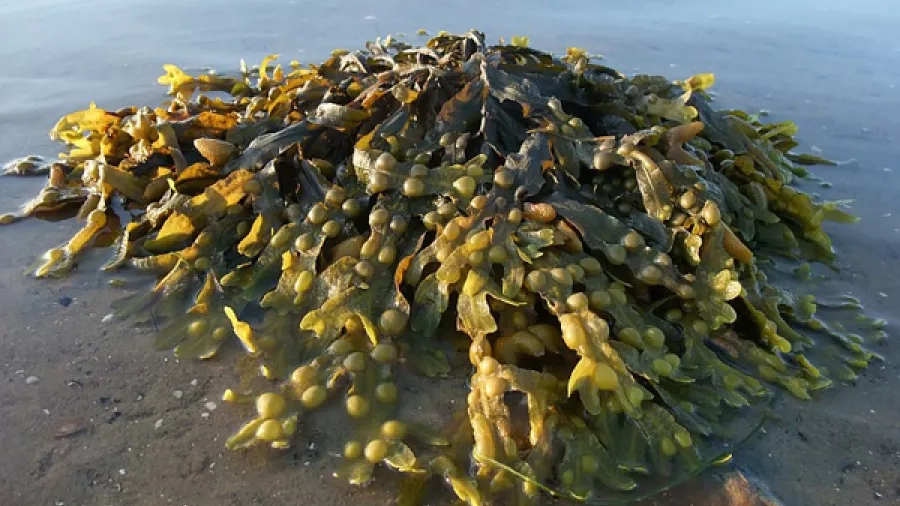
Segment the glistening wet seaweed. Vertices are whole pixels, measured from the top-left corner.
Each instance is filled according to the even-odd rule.
[[[837,380],[850,381],[876,357],[864,344],[884,338],[882,325],[863,316],[857,302],[847,298],[824,302],[790,291],[782,280],[790,268],[808,278],[812,262],[834,267],[835,257],[822,221],[855,221],[834,202],[819,202],[792,185],[809,175],[802,166],[829,162],[795,152],[793,122],[766,124],[757,115],[713,109],[705,90],[714,83],[709,73],[678,81],[647,75],[627,77],[571,47],[562,58],[527,47],[527,39],[488,47],[483,34],[475,31],[460,35],[441,34],[418,48],[397,40],[378,40],[355,52],[339,51],[321,65],[272,66],[275,55],[236,76],[190,75],[169,64],[160,80],[174,97],[164,108],[89,109],[64,116],[50,134],[70,147],[59,162],[46,164],[34,157],[15,160],[5,170],[11,175],[50,174],[44,190],[18,212],[0,217],[3,224],[70,211],[86,224],[69,242],[46,253],[32,272],[40,278],[68,275],[84,251],[116,237],[106,270],[144,269],[160,276],[153,290],[120,299],[116,310],[136,321],[165,320],[154,346],[183,358],[213,358],[226,341],[237,338],[272,387],[264,393],[225,391],[227,401],[255,404],[257,415],[226,441],[232,450],[262,445],[285,449],[297,439],[298,421],[340,397],[351,422],[337,475],[356,485],[370,482],[374,468],[383,464],[408,476],[399,495],[402,504],[414,504],[431,478],[445,481],[458,499],[473,505],[499,499],[534,505],[542,493],[595,502],[625,502],[702,471],[752,430],[776,387],[803,398]],[[469,374],[465,417],[447,421],[443,431],[424,426],[399,406],[397,376],[436,376]],[[468,353],[465,372],[453,357]],[[827,320],[820,308],[842,313]]]

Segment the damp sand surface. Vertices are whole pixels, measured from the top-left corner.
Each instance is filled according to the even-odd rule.
[[[559,51],[572,44],[605,55],[607,64],[624,72],[662,74],[674,79],[708,71],[715,72],[718,107],[772,111],[771,120],[792,119],[799,124],[801,147],[847,163],[814,169],[832,188],[806,183],[804,189],[830,199],[855,199],[851,209],[863,219],[859,224],[830,226],[842,265],[829,290],[856,295],[872,315],[887,318],[891,335],[897,336],[900,263],[900,118],[900,15],[888,0],[761,1],[728,7],[725,2],[649,0],[641,3],[520,1],[513,10],[473,1],[400,3],[345,1],[334,5],[273,1],[257,6],[230,0],[181,4],[175,11],[151,1],[6,0],[0,8],[0,66],[0,161],[31,153],[54,157],[60,149],[45,134],[60,116],[95,101],[100,107],[160,104],[166,97],[154,80],[169,61],[193,71],[207,65],[226,72],[236,69],[240,57],[251,63],[274,51],[287,60],[321,61],[333,47],[355,48],[376,36],[419,29],[461,31],[477,26],[491,39],[527,34],[535,47]],[[77,229],[74,223],[30,220],[0,230],[0,505],[185,505],[392,504],[394,487],[387,472],[368,488],[352,488],[330,477],[342,440],[343,415],[332,410],[303,423],[294,449],[226,452],[222,444],[248,413],[218,400],[224,390],[237,384],[236,347],[207,362],[180,361],[151,347],[154,329],[108,318],[111,302],[126,292],[107,286],[109,275],[98,272],[107,252],[88,254],[75,274],[62,280],[33,280],[23,274],[40,253],[64,241]],[[658,496],[645,504],[710,506],[780,504],[789,506],[900,505],[900,348],[891,339],[877,350],[887,361],[875,364],[854,383],[820,393],[813,402],[780,401],[765,428],[736,453],[731,464]],[[422,379],[402,385],[410,405],[425,420],[447,419],[464,399],[463,377],[438,383]],[[38,179],[0,179],[0,208],[9,209],[33,195],[43,182]],[[146,289],[148,281],[129,277],[133,289]],[[428,500],[440,505],[439,493]]]

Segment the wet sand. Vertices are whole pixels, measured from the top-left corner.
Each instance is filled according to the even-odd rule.
[[[0,10],[8,43],[0,46],[0,64],[11,72],[0,78],[0,161],[30,153],[53,157],[59,150],[45,135],[59,116],[96,100],[101,107],[161,103],[164,89],[154,84],[162,63],[233,69],[239,57],[254,63],[270,51],[288,59],[319,60],[331,47],[352,47],[381,33],[433,29],[464,30],[476,25],[492,38],[528,33],[534,46],[559,50],[574,44],[605,55],[609,65],[627,72],[661,73],[674,79],[702,71],[716,72],[720,107],[772,110],[774,119],[789,118],[799,123],[802,147],[818,146],[828,158],[855,161],[836,167],[817,167],[814,173],[834,184],[832,189],[807,188],[829,198],[856,198],[852,210],[864,219],[859,225],[830,227],[843,267],[832,289],[859,297],[871,315],[888,318],[890,334],[896,334],[900,243],[900,214],[895,203],[900,195],[900,119],[900,42],[892,29],[900,19],[886,10],[887,2],[795,2],[788,6],[768,0],[724,11],[713,3],[648,2],[647,21],[636,19],[632,10],[607,8],[585,13],[573,3],[555,2],[554,10],[535,2],[520,2],[522,12],[507,17],[498,9],[460,2],[439,26],[432,10],[412,12],[392,2],[369,12],[361,2],[347,20],[343,9],[282,4],[276,11],[297,10],[295,20],[254,9],[244,17],[239,2],[223,2],[219,11],[190,6],[171,18],[153,2],[7,2]],[[97,267],[106,259],[105,251],[87,256],[74,275],[63,280],[34,280],[22,275],[38,254],[70,237],[76,224],[27,221],[0,230],[0,505],[186,505],[391,504],[393,489],[386,472],[370,487],[355,490],[330,477],[340,443],[340,416],[326,414],[303,426],[295,448],[288,451],[225,452],[223,441],[242,422],[247,412],[218,401],[222,391],[235,385],[234,350],[205,363],[175,361],[171,354],[152,351],[152,329],[140,329],[125,321],[103,321],[121,290],[109,288]],[[735,456],[733,466],[764,484],[786,506],[900,504],[900,417],[896,406],[900,384],[900,349],[891,340],[877,350],[888,360],[867,370],[856,383],[827,390],[810,403],[786,399],[766,428]],[[753,504],[728,495],[736,483],[711,474],[660,496],[647,504],[708,506]],[[39,189],[39,179],[0,179],[0,210],[10,209]],[[422,407],[426,416],[439,416],[455,408],[447,397]],[[64,438],[54,437],[65,422],[85,430]],[[78,30],[54,30],[54,23],[79,19]],[[319,19],[314,27],[302,29],[304,16]],[[46,32],[41,38],[27,35],[38,26]],[[192,25],[204,15],[204,29]]]

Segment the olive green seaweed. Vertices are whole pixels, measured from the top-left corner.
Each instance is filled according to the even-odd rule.
[[[418,46],[390,37],[370,42],[360,51],[336,51],[322,64],[281,66],[274,54],[232,76],[189,73],[169,64],[160,80],[172,97],[163,107],[90,108],[62,117],[49,134],[69,147],[56,163],[26,156],[3,166],[5,175],[49,175],[40,195],[0,221],[9,226],[26,217],[71,216],[85,224],[70,241],[45,253],[31,272],[38,277],[64,277],[90,249],[113,245],[103,271],[146,270],[158,279],[152,289],[123,297],[114,304],[120,316],[159,325],[154,347],[182,358],[209,359],[236,342],[258,367],[268,387],[256,395],[239,387],[222,395],[229,403],[255,405],[256,415],[226,440],[229,449],[291,447],[314,411],[342,403],[350,422],[335,475],[360,486],[382,465],[405,475],[398,503],[417,504],[433,481],[444,482],[455,499],[472,506],[499,500],[529,506],[545,495],[598,504],[620,504],[652,495],[727,459],[735,445],[754,433],[779,388],[805,400],[837,380],[850,381],[878,355],[867,347],[886,338],[884,323],[864,316],[856,299],[817,299],[808,291],[822,283],[815,264],[838,267],[824,221],[854,222],[840,202],[822,202],[797,188],[809,175],[804,165],[834,165],[818,156],[794,153],[796,123],[764,123],[760,115],[714,109],[706,90],[715,83],[711,73],[676,81],[649,75],[626,76],[572,47],[561,58],[530,47],[526,36],[492,46],[475,30],[459,35],[441,33]],[[426,376],[430,384],[468,379],[461,411],[438,429],[416,418],[397,386]]]

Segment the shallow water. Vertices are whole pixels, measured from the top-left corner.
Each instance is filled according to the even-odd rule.
[[[526,33],[535,47],[559,51],[572,44],[606,56],[608,65],[626,72],[659,73],[674,79],[705,71],[716,72],[719,106],[770,110],[774,119],[789,118],[799,123],[801,147],[821,149],[824,156],[849,163],[814,170],[835,188],[817,189],[824,197],[856,199],[852,210],[864,219],[858,226],[831,226],[843,268],[835,287],[858,296],[874,314],[888,318],[896,330],[900,244],[900,213],[895,204],[900,193],[900,35],[900,12],[890,0],[721,2],[652,0],[629,3],[520,0],[512,9],[487,2],[345,2],[333,4],[301,2],[183,2],[172,8],[150,1],[7,0],[0,5],[0,161],[30,153],[53,157],[60,151],[45,134],[60,116],[94,101],[102,107],[161,103],[165,89],[155,84],[164,62],[194,69],[207,65],[223,71],[236,70],[240,57],[253,64],[272,51],[286,60],[321,61],[333,47],[353,48],[376,36],[419,29],[463,31],[476,26],[492,39]],[[223,406],[203,418],[204,405],[234,383],[228,358],[206,364],[179,363],[151,350],[149,337],[124,322],[100,323],[116,293],[108,290],[96,268],[104,255],[87,258],[75,276],[61,281],[34,281],[21,275],[37,254],[69,237],[74,224],[29,221],[0,229],[0,435],[0,504],[249,504],[254,502],[336,504],[351,500],[383,504],[390,495],[378,487],[350,492],[329,478],[330,457],[318,449],[335,440],[327,422],[304,429],[321,446],[303,447],[275,458],[221,452],[222,439],[238,424],[243,413]],[[896,408],[900,353],[894,344],[879,350],[889,362],[875,365],[855,385],[833,389],[812,403],[787,402],[767,430],[736,456],[736,465],[764,481],[787,506],[900,504],[900,423]],[[659,504],[723,504],[716,480],[710,478],[660,497]],[[43,183],[37,179],[0,179],[0,208],[11,208],[32,195]],[[88,429],[69,439],[53,439],[53,430],[68,419],[76,419]],[[434,414],[451,406],[436,405],[425,407]],[[67,308],[59,303],[61,297],[75,298]],[[35,385],[24,382],[32,374],[41,379]]]

